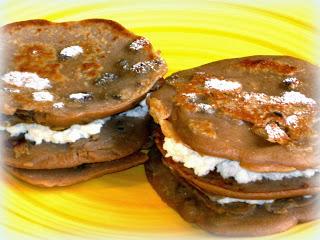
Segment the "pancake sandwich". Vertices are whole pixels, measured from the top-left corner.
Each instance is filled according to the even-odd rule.
[[[167,71],[166,65],[158,52],[154,51],[150,42],[145,38],[134,34],[115,22],[101,19],[91,19],[75,22],[55,23],[43,20],[33,20],[9,24],[1,28],[1,53],[3,57],[0,80],[1,113],[0,132],[4,140],[3,161],[7,170],[15,176],[32,184],[49,187],[69,185],[105,174],[123,170],[145,162],[148,156],[140,151],[149,139],[148,126],[149,121],[148,110],[144,100],[147,94]]]
[[[146,174],[150,183],[166,203],[173,208],[188,222],[195,223],[205,230],[219,235],[238,236],[255,236],[272,234],[284,231],[299,223],[310,221],[319,217],[316,205],[320,188],[319,180],[320,160],[319,155],[319,84],[316,80],[320,72],[318,67],[302,60],[286,56],[251,56],[249,57],[222,60],[191,69],[175,73],[166,79],[163,86],[151,94],[148,100],[151,115],[159,127],[154,132],[156,146],[150,153],[150,160],[145,164]]]

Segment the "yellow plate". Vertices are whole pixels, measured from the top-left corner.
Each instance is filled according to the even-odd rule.
[[[200,0],[192,1],[186,0],[176,1],[172,0],[158,1],[143,0],[85,1],[64,0],[46,1],[24,0],[9,0],[0,4],[2,23],[38,18],[60,21],[77,20],[87,18],[108,18],[119,22],[136,33],[148,37],[156,48],[160,49],[169,66],[169,73],[220,59],[258,54],[288,54],[316,63],[316,32],[315,28],[317,17],[316,1],[269,1],[210,1]],[[163,203],[148,184],[145,177],[143,167],[141,166],[124,172],[110,175],[71,187],[55,189],[41,189],[23,183],[5,174],[0,186],[2,196],[0,222],[0,239],[152,239],[222,239],[205,233],[194,226],[186,223],[172,210]],[[260,239],[316,239],[316,229],[320,227],[318,222],[299,225],[288,232]]]

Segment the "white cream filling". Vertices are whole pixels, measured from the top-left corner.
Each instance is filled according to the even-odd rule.
[[[264,200],[254,200],[231,198],[228,197],[218,198],[214,196],[207,195],[211,201],[216,202],[222,205],[231,203],[235,203],[237,202],[250,204],[261,205],[273,203],[276,199]],[[303,198],[308,199],[312,198],[314,196],[310,195],[304,195]]]
[[[93,135],[100,133],[102,127],[109,118],[102,119],[96,120],[90,123],[83,125],[76,124],[65,130],[59,131],[51,130],[48,126],[44,126],[39,124],[20,123],[12,126],[6,127],[5,128],[6,131],[9,132],[11,137],[20,136],[18,135],[24,134],[25,139],[31,141],[36,143],[34,144],[40,144],[44,142],[59,144],[71,143],[83,138],[88,138]]]
[[[88,138],[95,134],[99,134],[103,125],[112,118],[108,117],[103,119],[99,119],[92,122],[84,125],[74,124],[70,128],[60,131],[51,130],[48,126],[44,126],[39,124],[21,123],[11,126],[0,126],[0,131],[7,131],[13,137],[18,136],[24,134],[25,139],[31,141],[36,143],[34,144],[40,144],[44,142],[59,144],[71,143],[83,138]],[[132,117],[142,118],[148,113],[148,109],[144,99],[140,104],[140,105],[133,109],[118,115]]]
[[[320,171],[318,168],[314,169],[309,169],[301,171],[281,172],[271,172],[265,173],[253,172],[241,167],[238,161],[234,161],[222,158],[205,155],[201,155],[187,146],[181,143],[176,142],[173,138],[169,138],[165,137],[163,147],[167,152],[166,157],[171,157],[174,161],[183,163],[184,166],[188,168],[192,168],[197,176],[203,176],[207,175],[211,171],[217,170],[224,179],[229,178],[234,178],[238,183],[243,184],[258,181],[263,179],[276,180],[281,180],[285,178],[305,177],[309,178],[313,176]]]
[[[260,205],[272,203],[276,200],[270,199],[272,200],[255,200],[239,199],[226,197],[222,198],[218,198],[213,196],[208,196],[210,200],[218,203],[222,205],[226,204],[239,202],[244,203],[251,204]]]

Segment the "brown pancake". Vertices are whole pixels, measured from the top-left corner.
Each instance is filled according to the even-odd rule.
[[[175,162],[170,158],[163,157],[162,161],[166,165],[189,183],[201,191],[216,195],[221,195],[233,198],[248,199],[273,199],[286,198],[314,194],[320,192],[320,187],[319,185],[320,177],[319,173],[310,178],[298,177],[300,178],[285,178],[281,180],[274,181],[265,179],[260,181],[252,182],[245,184],[239,184],[232,178],[225,179],[221,177],[221,175],[215,171],[210,173],[203,177],[195,176],[193,169],[185,168],[182,163]],[[157,148],[165,155],[165,151],[162,147],[163,143],[162,139],[158,136],[156,140]]]
[[[85,181],[102,176],[106,174],[122,171],[143,163],[148,159],[147,155],[139,152],[114,161],[100,163],[84,164],[74,168],[57,169],[47,170],[36,170],[22,169],[6,166],[6,170],[19,179],[31,184],[43,187],[69,186],[77,183]]]
[[[33,20],[13,23],[5,26],[1,29],[2,45],[0,51],[5,60],[6,65],[2,66],[0,86],[1,98],[6,100],[1,102],[0,111],[7,115],[18,115],[30,121],[53,127],[67,127],[76,123],[85,123],[127,110],[144,97],[160,77],[166,73],[167,69],[166,65],[157,52],[153,50],[152,45],[142,37],[136,35],[127,30],[119,24],[110,20],[95,19],[60,23],[55,23],[44,20]],[[29,72],[38,74],[41,78],[45,78],[51,82],[44,90],[24,87],[17,87],[7,83],[3,80],[6,73],[12,71]],[[34,101],[33,94],[38,91],[48,91],[53,97],[53,101]],[[61,51],[64,49],[73,46],[81,46],[84,52],[72,58]],[[70,98],[70,94],[84,93],[83,98]],[[63,103],[64,107],[58,106],[54,107],[54,103]]]
[[[164,135],[175,138],[191,147],[195,151],[204,154],[239,161],[241,166],[252,171],[261,172],[284,172],[318,167],[320,163],[317,133],[317,127],[312,124],[318,114],[318,106],[319,100],[317,92],[318,83],[316,76],[320,73],[319,68],[305,61],[286,56],[253,56],[242,58],[222,60],[191,69],[175,73],[166,79],[166,83],[162,88],[151,95],[149,101],[151,115],[161,126]],[[235,90],[230,93],[217,91],[203,87],[203,82],[210,78],[241,83],[241,88]],[[288,104],[284,99],[284,94],[294,92],[298,95],[304,94],[306,102],[292,101]],[[277,139],[271,139],[264,131],[267,126],[272,127],[277,127],[284,137]],[[286,121],[290,114],[299,114],[297,127],[289,125]],[[285,83],[288,79],[297,81],[296,86]]]
[[[132,154],[140,149],[147,141],[149,132],[148,130],[149,116],[142,118],[134,117],[130,117],[123,115],[118,115],[113,117],[105,123],[101,130],[100,134],[94,135],[90,138],[86,139],[80,139],[74,143],[62,144],[44,143],[37,145],[23,139],[17,139],[7,138],[7,144],[5,148],[3,159],[5,164],[16,168],[35,169],[45,169],[68,168],[74,167],[86,163],[92,163],[108,161],[112,161]]]
[[[163,200],[180,214],[182,218],[191,223],[194,223],[205,230],[218,235],[231,236],[257,236],[268,235],[285,231],[299,223],[310,221],[319,217],[316,204],[318,196],[310,199],[298,198],[294,198],[274,201],[274,203],[261,206],[242,203],[236,203],[221,205],[211,201],[203,194],[179,178],[172,174],[170,170],[161,163],[161,155],[153,150],[149,156],[150,160],[145,165],[146,173],[148,180]]]

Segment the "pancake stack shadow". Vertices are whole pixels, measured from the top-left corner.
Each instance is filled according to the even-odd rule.
[[[3,41],[1,53],[5,58],[0,84],[1,92],[1,134],[4,139],[3,159],[6,170],[16,177],[31,184],[45,187],[66,186],[111,173],[125,170],[145,162],[148,158],[142,149],[149,139],[149,132],[148,128],[150,119],[144,98],[155,84],[167,71],[166,65],[159,53],[154,51],[151,44],[146,38],[133,34],[117,23],[109,20],[92,19],[75,22],[55,23],[43,20],[33,20],[14,23],[4,26],[1,30]]]

